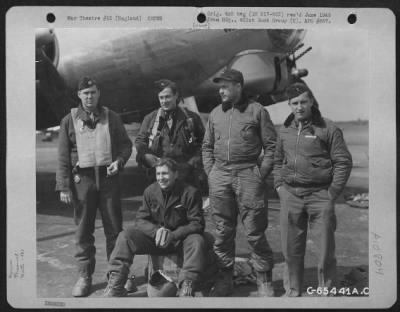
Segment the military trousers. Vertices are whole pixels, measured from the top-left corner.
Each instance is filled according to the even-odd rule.
[[[318,286],[332,288],[336,283],[336,269],[335,246],[336,215],[334,209],[334,201],[330,198],[326,189],[323,189],[305,196],[300,197],[289,192],[283,184],[279,189],[279,194],[281,205],[281,212],[280,217],[282,252],[285,258],[284,281],[284,286],[287,294],[291,296],[301,296],[303,290],[304,258],[306,250],[307,236],[308,228],[311,233],[313,238],[313,245],[317,254],[318,260],[317,270],[318,280]]]
[[[210,202],[213,221],[215,225],[215,237],[214,250],[218,258],[220,268],[229,268],[234,265],[235,257],[235,241],[238,216],[240,217],[251,252],[251,263],[256,271],[263,272],[270,271],[273,267],[273,253],[265,234],[268,225],[267,202],[264,197],[265,191],[265,184],[262,180],[258,165],[253,167],[237,170],[225,170],[214,166],[210,172],[208,177]]]
[[[74,218],[77,228],[75,233],[76,249],[75,257],[78,263],[78,271],[80,276],[91,276],[95,268],[95,253],[96,253],[94,233],[97,210],[99,209],[106,238],[106,252],[108,260],[115,245],[115,242],[119,233],[122,229],[122,218],[120,197],[119,176],[117,175],[106,177],[106,167],[100,167],[99,176],[99,186],[96,185],[96,180],[93,168],[79,169],[78,178],[75,177],[73,192],[74,194]]]
[[[189,234],[185,239],[176,242],[165,248],[161,248],[156,246],[154,238],[150,237],[138,229],[134,226],[130,226],[120,233],[118,236],[115,247],[110,257],[108,268],[108,273],[116,272],[123,276],[127,276],[135,255],[165,255],[175,253],[183,257],[183,261],[182,268],[179,275],[179,281],[188,280],[195,281],[199,281],[202,273],[206,269],[205,265],[207,261],[206,257],[209,247],[204,235],[200,234]]]

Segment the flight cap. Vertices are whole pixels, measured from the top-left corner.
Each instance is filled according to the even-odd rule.
[[[78,85],[78,91],[80,91],[80,90],[92,87],[94,85],[96,85],[98,89],[99,87],[97,83],[94,79],[84,76],[86,77],[82,77]]]
[[[166,88],[168,87],[172,90],[174,94],[178,91],[176,83],[170,80],[166,79],[160,79],[162,80],[155,81],[155,85],[158,91],[159,92],[160,92]]]
[[[225,70],[214,78],[213,77],[213,82],[216,83],[217,83],[222,80],[230,81],[240,83],[243,87],[244,81],[243,75],[240,71],[233,69],[227,69]]]
[[[290,99],[296,97],[305,92],[310,92],[308,93],[312,95],[312,92],[306,84],[302,82],[295,82],[287,87],[285,92],[288,99]]]

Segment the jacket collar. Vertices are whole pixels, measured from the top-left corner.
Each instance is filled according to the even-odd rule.
[[[234,105],[234,107],[238,109],[241,113],[243,113],[247,107],[249,103],[249,102],[246,96],[242,93],[240,99],[237,104]],[[233,107],[231,103],[225,103],[227,102],[223,103],[222,104],[222,108],[223,112],[225,112]]]
[[[175,185],[169,190],[165,192],[162,190],[158,183],[159,182],[154,182],[154,189],[155,189],[154,193],[153,193],[158,202],[163,206],[164,206],[165,200],[165,196],[169,196],[166,205],[166,209],[169,207],[169,203],[175,199],[176,199],[180,198],[181,193],[183,189],[183,184],[180,180],[176,180]]]
[[[174,120],[172,140],[173,141],[177,138],[178,132],[183,124],[184,124],[187,118],[187,117],[183,111],[181,111],[185,108],[178,107],[177,108],[175,111],[173,116]]]
[[[156,199],[160,206],[161,207],[159,212],[162,220],[165,222],[166,215],[167,215],[169,210],[180,200],[183,187],[182,183],[178,179],[175,184],[172,188],[172,189],[166,192],[163,191],[157,182],[154,183],[154,187],[155,189],[153,193]]]
[[[185,121],[187,117],[183,111],[183,109],[185,109],[186,108],[178,107],[178,105],[173,114],[174,121],[178,122],[177,123],[181,121]]]
[[[186,120],[186,116],[183,112],[181,108],[177,106],[177,108],[170,112],[170,114],[172,118],[174,123],[174,126],[176,129],[175,124],[178,125],[182,122]],[[166,121],[167,116],[166,115],[165,111],[161,109],[160,118],[162,120]]]
[[[313,106],[311,109],[312,109],[312,113],[311,120],[310,124],[320,127],[325,127],[326,125],[325,121],[322,116],[318,108],[317,108]],[[293,113],[291,113],[287,118],[284,123],[284,125],[286,128],[290,126],[291,125],[296,125],[296,123],[295,118]]]

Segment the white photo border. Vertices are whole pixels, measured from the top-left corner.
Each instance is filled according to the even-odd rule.
[[[395,16],[391,10],[378,8],[322,8],[332,14],[329,24],[310,25],[298,24],[294,25],[243,23],[228,24],[207,22],[203,24],[197,22],[197,14],[207,12],[207,8],[175,7],[44,7],[13,7],[6,14],[6,102],[7,136],[7,273],[9,269],[10,260],[15,258],[15,254],[23,250],[24,268],[24,278],[14,279],[7,278],[7,299],[10,305],[21,308],[54,308],[45,305],[46,298],[38,298],[36,290],[36,208],[35,109],[35,29],[48,27],[61,28],[155,27],[160,28],[312,28],[317,27],[324,30],[353,28],[368,31],[369,49],[369,102],[369,110],[370,160],[369,265],[370,293],[368,297],[328,298],[201,298],[179,299],[179,308],[293,308],[298,307],[329,308],[388,308],[397,300],[396,233],[396,91]],[[176,308],[176,299],[164,298],[123,298],[116,300],[101,298],[86,298],[82,299],[66,298],[61,300],[66,308],[129,308],[133,307],[158,308]],[[135,15],[150,16],[157,12],[164,17],[162,22],[143,21],[139,23],[110,23],[91,21],[68,21],[68,15],[102,16],[106,13],[126,15],[129,10],[134,10]],[[281,11],[321,11],[321,8],[272,8]],[[45,17],[51,11],[57,18],[55,23],[50,26]],[[357,14],[357,24],[349,25],[347,18],[350,13]],[[233,11],[262,10],[267,8],[228,8]],[[223,11],[228,9],[213,7],[212,11]]]

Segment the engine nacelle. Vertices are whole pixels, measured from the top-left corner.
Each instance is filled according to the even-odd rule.
[[[35,34],[36,50],[36,62],[40,62],[45,56],[52,63],[54,67],[58,67],[59,57],[59,46],[57,38],[53,30],[51,29],[38,29]]]
[[[59,59],[59,48],[58,41],[54,32],[50,29],[39,29],[36,33],[36,113],[36,126],[38,130],[59,124],[60,119],[65,115],[69,107],[68,99],[65,93],[65,85],[57,70]]]
[[[245,83],[244,88],[249,95],[261,95],[282,92],[286,86],[289,75],[286,61],[280,62],[280,54],[277,54],[266,51],[256,50],[248,50],[237,55],[227,67],[237,69],[243,73]]]

